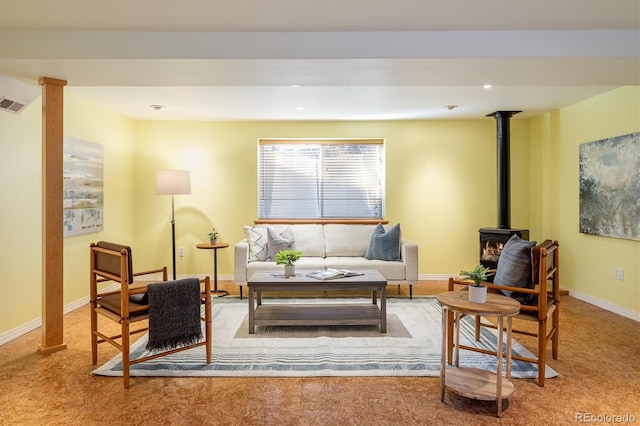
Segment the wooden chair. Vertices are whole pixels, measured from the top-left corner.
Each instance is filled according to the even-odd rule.
[[[538,386],[544,386],[545,380],[546,354],[548,342],[551,342],[553,360],[558,358],[559,308],[559,298],[560,294],[559,283],[559,246],[557,241],[547,240],[531,249],[533,266],[532,283],[536,288],[525,288],[502,285],[494,283],[483,283],[488,287],[488,291],[500,292],[508,291],[533,295],[533,300],[526,304],[522,304],[520,312],[514,319],[514,324],[512,332],[530,336],[537,338],[537,358],[531,358],[513,355],[512,359],[538,364]],[[448,363],[452,364],[453,344],[453,315],[449,315],[448,322],[449,343],[448,348]],[[475,340],[480,341],[480,327],[484,326],[492,328],[498,328],[493,324],[476,318]],[[456,286],[468,286],[470,282],[456,280],[450,277],[448,291],[454,291]],[[461,345],[460,348],[495,355],[495,351]],[[536,327],[528,327],[523,323],[518,324],[518,320],[523,320],[537,324],[537,331],[533,331]]]
[[[131,247],[105,242],[99,242],[90,244],[90,295],[92,363],[96,365],[98,344],[108,342],[122,352],[122,357],[124,388],[129,388],[130,366],[135,364],[195,347],[206,345],[207,364],[211,362],[211,284],[208,276],[201,280],[199,303],[205,302],[205,317],[200,319],[205,321],[205,337],[203,341],[174,349],[154,353],[146,357],[130,360],[131,335],[149,330],[148,322],[141,328],[130,330],[131,323],[149,320],[149,302],[146,296],[148,288],[155,281],[134,281],[134,277],[162,273],[162,279],[154,283],[167,283],[167,267],[137,273],[133,273]],[[98,330],[98,315],[120,324],[121,329],[120,334],[116,335]],[[120,284],[117,290],[98,290],[98,282],[114,281]]]

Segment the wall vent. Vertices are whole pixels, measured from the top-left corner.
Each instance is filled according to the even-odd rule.
[[[9,112],[15,114],[19,114],[23,111],[36,99],[41,95],[41,89],[38,85],[33,85],[23,81],[1,74],[0,75],[0,113],[3,111]]]
[[[17,114],[21,112],[26,106],[26,103],[19,101],[10,99],[6,97],[0,96],[0,109],[5,111]]]

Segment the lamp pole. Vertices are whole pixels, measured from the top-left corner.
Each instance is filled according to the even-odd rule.
[[[173,194],[171,195],[172,205],[171,230],[172,230],[172,262],[173,280],[176,280],[176,257],[175,234],[175,215],[174,200],[174,196]]]
[[[156,194],[161,195],[171,195],[171,222],[172,254],[173,280],[176,280],[177,275],[176,268],[175,218],[175,210],[174,195],[187,194],[191,194],[190,178],[188,170],[159,170],[156,175]]]

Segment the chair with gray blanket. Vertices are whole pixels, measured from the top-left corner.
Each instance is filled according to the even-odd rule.
[[[122,352],[122,364],[124,387],[129,388],[129,374],[131,365],[199,346],[206,346],[206,362],[211,363],[211,284],[208,276],[201,280],[194,278],[171,281],[167,281],[167,267],[138,273],[132,271],[131,247],[105,242],[90,245],[90,290],[92,363],[97,364],[97,349],[99,343],[108,342]],[[130,359],[131,335],[149,330],[149,341],[146,347],[152,354],[134,360]],[[98,317],[103,317],[120,324],[120,335],[113,335],[109,332],[99,330]],[[162,280],[150,281],[134,281],[134,277],[162,272]],[[116,290],[111,287],[98,289],[98,282],[114,281],[120,284]],[[149,325],[132,330],[131,324],[140,321],[147,321]],[[204,302],[204,317],[201,316],[201,306]],[[205,323],[203,336],[201,320]]]

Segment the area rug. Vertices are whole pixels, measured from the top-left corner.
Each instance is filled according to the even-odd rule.
[[[169,376],[192,377],[204,376],[251,377],[263,376],[284,377],[332,376],[439,376],[441,362],[442,320],[441,307],[435,298],[387,299],[388,333],[382,334],[377,326],[278,327],[256,326],[256,334],[248,334],[248,301],[221,297],[213,303],[213,361],[207,365],[204,346],[130,366],[131,376]],[[473,318],[464,318],[461,330],[461,340],[468,345],[478,345],[490,349],[495,348],[497,337],[495,330],[482,328],[482,343],[475,342]],[[462,349],[460,366],[470,366],[495,371],[497,366],[495,357]],[[512,378],[537,378],[537,365],[513,360],[512,365]],[[95,375],[122,376],[121,356],[118,355],[94,371]],[[145,335],[132,346],[131,360],[147,355]],[[532,356],[525,348],[514,340],[512,350],[515,355]],[[304,303],[327,303],[326,299],[305,299]],[[353,299],[332,299],[330,303],[352,303]],[[279,299],[277,303],[300,303],[294,299]],[[547,366],[546,377],[553,377],[558,374]]]

